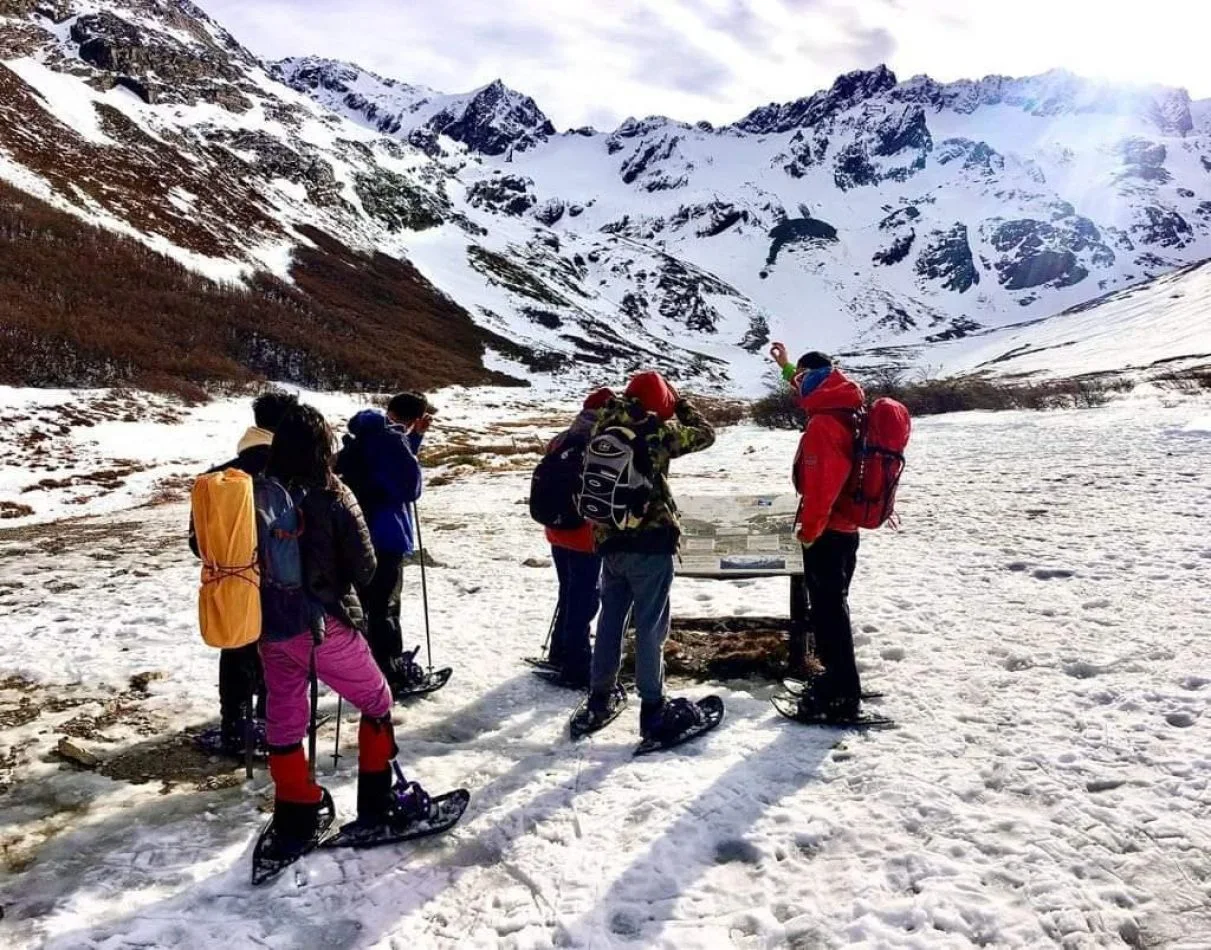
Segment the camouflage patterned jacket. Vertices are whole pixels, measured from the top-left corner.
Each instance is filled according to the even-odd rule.
[[[609,402],[600,412],[593,431],[595,435],[612,426],[622,426],[644,432],[652,467],[651,477],[655,486],[648,510],[639,528],[624,531],[602,525],[594,525],[599,554],[617,551],[663,554],[675,554],[679,545],[680,529],[676,507],[668,481],[670,459],[709,448],[715,441],[715,430],[692,405],[683,399],[676,404],[676,422],[661,423],[655,415],[645,411],[637,400],[620,397]]]

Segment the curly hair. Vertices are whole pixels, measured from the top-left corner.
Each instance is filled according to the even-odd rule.
[[[271,432],[275,431],[286,413],[298,404],[297,397],[292,393],[274,389],[269,389],[257,396],[253,403],[254,419],[256,426]]]
[[[287,484],[308,488],[324,488],[330,486],[334,477],[332,471],[334,456],[334,436],[331,428],[321,413],[310,405],[298,404],[288,409],[275,430],[265,473]]]

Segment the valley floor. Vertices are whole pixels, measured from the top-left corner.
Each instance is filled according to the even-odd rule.
[[[401,762],[432,791],[466,785],[473,795],[468,815],[452,835],[416,846],[313,855],[261,890],[248,886],[250,846],[265,817],[266,774],[247,784],[223,765],[188,760],[174,734],[214,716],[217,657],[196,635],[196,567],[183,543],[187,506],[180,500],[68,521],[36,491],[24,496],[44,511],[0,532],[0,614],[6,634],[0,661],[0,944],[15,947],[671,947],[808,948],[1211,947],[1211,465],[1211,403],[1138,396],[1093,411],[952,415],[918,422],[901,502],[902,530],[865,536],[852,601],[865,684],[887,692],[878,704],[901,728],[865,735],[801,727],[773,714],[770,685],[739,681],[685,690],[723,695],[728,715],[719,731],[676,752],[634,761],[635,708],[599,736],[574,744],[565,735],[574,696],[539,683],[520,661],[543,643],[554,599],[554,571],[522,563],[548,553],[523,506],[529,472],[503,452],[481,446],[477,465],[429,491],[422,505],[427,545],[440,565],[429,572],[435,658],[457,668],[446,690],[396,710]],[[783,491],[796,436],[739,426],[675,468],[675,492]],[[194,471],[240,435],[236,414],[211,407],[200,441],[167,424],[132,441],[170,467],[143,477]],[[677,581],[673,612],[698,615],[766,614],[785,601],[785,582]],[[342,730],[345,755],[333,773],[331,724],[320,735],[320,774],[346,817],[354,808],[355,727]],[[496,447],[551,430],[519,396],[452,412],[450,426],[534,417]],[[102,757],[99,771],[75,770],[50,754],[64,734]],[[407,631],[422,637],[418,572],[406,572]],[[0,489],[19,483],[10,465]]]

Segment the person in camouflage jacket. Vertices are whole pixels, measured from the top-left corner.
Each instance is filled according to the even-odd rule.
[[[609,718],[626,697],[617,687],[627,615],[632,613],[636,630],[636,684],[641,698],[640,730],[645,739],[679,734],[701,713],[686,699],[665,700],[663,647],[670,628],[670,592],[674,571],[673,560],[679,546],[680,528],[668,478],[670,459],[708,448],[716,441],[713,427],[657,373],[642,373],[632,379],[623,396],[610,401],[600,412],[594,428],[595,436],[612,427],[626,427],[644,436],[650,467],[648,474],[654,486],[648,508],[638,526],[624,530],[598,523],[595,527],[598,550],[603,555],[602,600],[593,657],[588,713],[593,717]]]

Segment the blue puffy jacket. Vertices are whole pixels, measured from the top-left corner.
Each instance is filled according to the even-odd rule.
[[[410,506],[422,495],[422,471],[417,457],[423,437],[391,424],[383,412],[373,409],[358,412],[348,423],[349,434],[344,437],[344,445],[338,457],[336,470],[354,492],[363,510],[375,551],[381,554],[411,554],[415,548]]]

